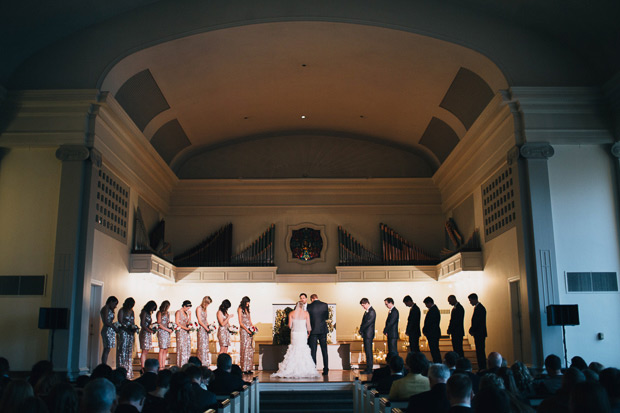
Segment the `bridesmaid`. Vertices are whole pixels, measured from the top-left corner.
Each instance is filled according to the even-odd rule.
[[[207,316],[207,306],[212,303],[211,297],[205,296],[202,300],[201,305],[196,310],[197,322],[199,323],[199,327],[197,335],[197,356],[201,361],[203,366],[210,366],[209,336]]]
[[[159,330],[157,331],[159,350],[159,365],[162,370],[166,368],[166,364],[168,352],[168,348],[170,347],[170,339],[172,331],[169,327],[170,319],[169,309],[170,307],[170,302],[166,300],[161,303],[158,313],[157,311],[157,322],[159,325]]]
[[[116,337],[117,329],[113,326],[114,315],[114,311],[118,304],[118,299],[114,296],[109,296],[100,312],[101,319],[103,324],[101,333],[103,344],[103,350],[101,358],[101,364],[107,364],[107,360],[109,355],[110,350],[116,346]]]
[[[142,371],[144,371],[144,367],[148,352],[152,347],[152,335],[154,332],[150,327],[152,323],[152,312],[156,310],[157,306],[156,302],[151,300],[144,306],[140,313],[140,327],[139,340],[141,352],[141,356],[140,358]]]
[[[254,327],[251,320],[250,311],[250,297],[244,296],[241,301],[237,311],[238,311],[239,323],[241,329],[240,334],[240,363],[243,373],[248,374],[252,373],[253,367],[253,358],[254,354],[252,334],[250,328]]]
[[[228,310],[231,306],[230,300],[226,299],[221,303],[217,313],[217,318],[219,326],[218,333],[218,339],[220,347],[220,354],[227,353],[228,349],[230,345],[230,333],[228,329],[229,325],[229,320],[234,317],[234,315],[228,314]]]
[[[191,309],[192,305],[189,300],[184,300],[182,306],[182,308],[176,311],[175,318],[178,329],[176,333],[177,335],[177,366],[181,367],[188,363],[191,351],[191,344],[190,329],[189,325],[191,321]]]
[[[126,369],[128,379],[133,379],[133,354],[134,336],[135,332],[134,313],[133,308],[135,304],[135,300],[129,296],[124,302],[121,308],[118,312],[117,318],[121,326],[118,333],[118,346],[116,356],[117,360],[116,367],[122,367]]]

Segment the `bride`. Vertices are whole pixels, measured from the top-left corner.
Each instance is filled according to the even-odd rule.
[[[303,309],[303,303],[298,301],[295,310],[289,314],[289,328],[291,328],[291,343],[288,348],[283,361],[279,365],[278,371],[272,375],[272,377],[293,378],[310,378],[321,377],[311,356],[310,349],[307,343],[308,333],[311,329],[310,324],[310,320],[308,312]]]

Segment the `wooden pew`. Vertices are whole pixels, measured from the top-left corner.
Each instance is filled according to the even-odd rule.
[[[259,381],[258,377],[255,377],[252,382],[251,390],[250,413],[260,413],[260,390]]]
[[[229,398],[230,400],[231,409],[231,413],[241,413],[241,404],[240,393],[237,391],[231,393]]]
[[[353,401],[353,410],[354,412],[358,412],[360,411],[361,389],[361,382],[359,379],[359,377],[355,377],[354,380],[352,391]]]
[[[231,407],[230,400],[228,399],[224,399],[218,408],[217,413],[231,413]]]
[[[249,413],[250,407],[250,388],[252,384],[250,382],[250,385],[244,385],[240,393],[240,413]]]
[[[381,397],[380,399],[379,397],[380,412],[383,413],[391,413],[391,403],[387,398]]]
[[[368,408],[369,413],[380,413],[381,410],[380,401],[381,396],[377,390],[373,389],[369,391],[368,398]]]
[[[401,408],[393,408],[391,413],[403,413],[406,411],[399,409]]]

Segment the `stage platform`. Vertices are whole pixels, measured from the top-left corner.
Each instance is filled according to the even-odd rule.
[[[298,379],[276,378],[270,376],[276,371],[257,371],[250,375],[244,375],[244,380],[249,381],[255,377],[258,377],[261,392],[280,391],[340,391],[351,390],[356,377],[363,381],[370,380],[370,375],[365,374],[361,374],[359,370],[330,370],[328,375],[313,379]]]

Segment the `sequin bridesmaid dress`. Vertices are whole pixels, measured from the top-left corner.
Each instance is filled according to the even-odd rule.
[[[170,333],[160,328],[157,332],[158,344],[160,349],[168,349],[170,345]],[[169,328],[169,311],[161,315],[161,324],[167,328]]]
[[[249,372],[253,370],[253,359],[254,353],[252,336],[248,333],[242,327],[240,330],[240,366],[243,372]],[[248,313],[241,312],[241,323],[247,327],[251,326],[250,314]]]
[[[200,325],[197,334],[197,356],[201,361],[203,366],[210,366],[211,362],[210,358],[209,343],[209,336],[208,331],[201,326]],[[207,318],[207,312],[203,309],[199,322],[205,325],[208,325]]]
[[[119,328],[118,339],[118,346],[116,355],[117,359],[117,367],[124,367],[127,371],[127,379],[133,379],[133,359],[134,333],[132,326],[135,325],[133,311],[121,309],[118,313],[118,320],[122,327]]]
[[[180,329],[176,332],[177,342],[177,366],[181,367],[187,363],[190,357],[191,347],[190,332],[182,329]],[[189,318],[184,311],[179,310],[177,311],[181,311],[180,320],[180,325],[187,327],[189,320]]]
[[[107,324],[112,324],[114,319],[114,311],[106,306],[106,314],[104,315],[106,324],[102,327],[101,333],[103,345],[104,348],[114,348],[116,345],[116,333],[113,328],[108,325]]]

